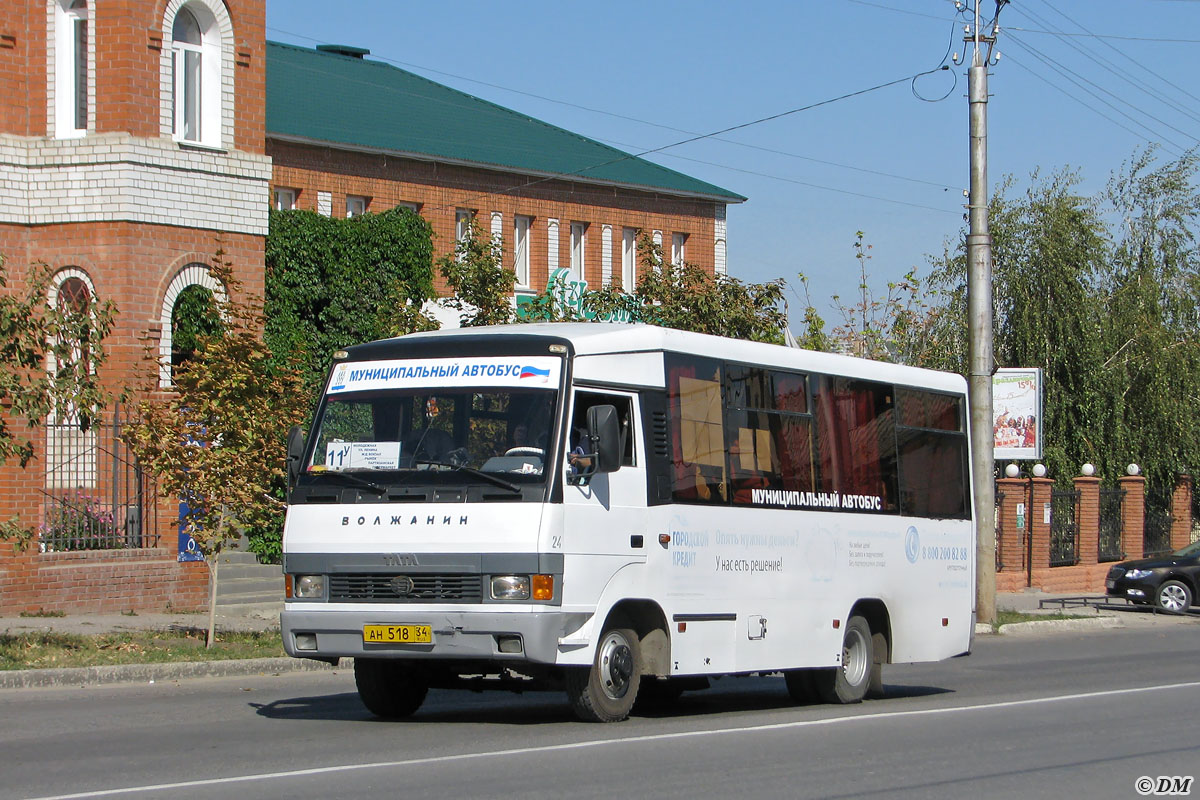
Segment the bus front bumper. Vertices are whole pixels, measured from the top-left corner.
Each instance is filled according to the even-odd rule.
[[[281,613],[281,632],[285,651],[293,657],[329,660],[343,657],[402,658],[441,660],[481,660],[531,662],[551,665],[556,664],[559,640],[576,631],[590,618],[591,614],[558,611],[506,612],[465,611],[461,612],[399,610],[391,608],[385,611],[286,610]],[[429,626],[432,642],[407,644],[366,642],[365,627],[380,626]]]

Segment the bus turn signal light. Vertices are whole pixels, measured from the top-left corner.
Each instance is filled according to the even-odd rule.
[[[553,575],[543,574],[532,575],[533,600],[552,600],[554,592],[554,579]]]

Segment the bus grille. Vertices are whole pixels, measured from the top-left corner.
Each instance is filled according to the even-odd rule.
[[[478,574],[418,574],[414,575],[374,574],[335,574],[329,576],[330,601],[335,602],[480,602],[482,598],[482,577]]]

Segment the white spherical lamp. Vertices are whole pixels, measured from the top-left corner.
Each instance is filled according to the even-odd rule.
[[[1011,463],[1006,466],[1005,471],[1006,477],[1010,478],[1014,478],[1018,477],[1020,471],[1018,466],[1014,463]]]
[[[1040,463],[1038,463],[1033,466],[1032,470],[1032,474],[1036,477],[1041,478],[1045,477],[1047,471],[1045,465]]]
[[[1132,463],[1127,466],[1126,472],[1130,476],[1137,476],[1140,472],[1140,467],[1136,463]]]
[[[1095,473],[1095,468],[1093,464],[1089,463],[1082,464],[1081,474],[1086,477],[1092,477]]]

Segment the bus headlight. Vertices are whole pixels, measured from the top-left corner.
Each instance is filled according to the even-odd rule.
[[[325,591],[325,577],[322,575],[295,575],[293,581],[294,593],[294,597],[298,599],[319,599],[324,597]]]
[[[491,598],[498,600],[528,600],[530,596],[530,575],[507,575],[505,576],[492,576],[491,583]]]

